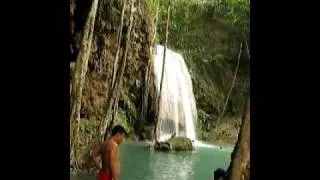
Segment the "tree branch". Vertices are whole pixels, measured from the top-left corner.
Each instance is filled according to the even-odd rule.
[[[242,52],[243,40],[240,45],[240,49],[239,51],[237,63],[235,71],[235,74],[233,79],[232,84],[229,91],[224,105],[223,110],[218,119],[217,122],[216,126],[219,125],[220,122],[222,117],[223,117],[225,111],[230,97],[232,91],[234,86],[238,70],[240,60]]]

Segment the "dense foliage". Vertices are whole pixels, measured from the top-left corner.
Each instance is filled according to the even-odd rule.
[[[182,53],[184,57],[192,77],[198,110],[199,132],[198,136],[203,139],[214,140],[228,137],[218,137],[221,133],[227,136],[233,136],[230,141],[235,142],[240,119],[246,95],[249,93],[249,48],[250,44],[249,29],[250,22],[249,15],[250,6],[248,0],[172,0],[173,5],[169,30],[169,34],[168,47]],[[158,29],[157,34],[157,43],[163,44],[165,32],[167,1],[160,1]],[[236,78],[235,84],[228,102],[226,102],[227,94],[231,87],[232,81],[235,75],[235,71],[241,42],[243,42],[243,49],[240,57],[239,68]],[[214,128],[216,124],[217,119],[222,112],[223,106],[227,103],[226,110],[218,130]],[[148,0],[146,3],[155,16],[157,0]]]
[[[193,86],[198,112],[198,126],[197,132],[198,138],[216,143],[236,143],[243,106],[249,92],[250,71],[249,64],[250,41],[249,30],[250,21],[249,16],[249,0],[171,0],[172,4],[169,31],[168,47],[183,54],[193,81]],[[99,3],[96,22],[94,28],[91,52],[88,64],[88,70],[83,87],[79,125],[77,149],[77,160],[71,165],[75,169],[88,169],[89,173],[92,169],[92,165],[89,159],[92,149],[92,145],[95,141],[101,120],[105,117],[106,109],[105,105],[110,86],[116,49],[117,33],[120,21],[123,0],[110,1],[102,0]],[[138,10],[135,16],[134,34],[129,48],[127,68],[123,77],[123,84],[119,91],[119,101],[116,110],[115,124],[121,124],[126,128],[131,138],[138,139],[150,139],[153,126],[152,122],[154,118],[150,115],[144,120],[139,119],[142,101],[142,94],[144,86],[143,80],[145,68],[149,59],[149,48],[151,40],[153,26],[152,21],[156,16],[158,0],[138,1]],[[87,1],[77,0],[71,0],[71,55],[70,62],[74,62],[79,52],[84,23],[90,6]],[[160,0],[157,30],[156,43],[164,44],[168,0]],[[124,18],[123,39],[126,35],[128,24],[128,11]],[[243,44],[237,74],[235,70],[237,66],[241,43]],[[222,115],[226,103],[227,107],[219,124],[217,124],[218,117]],[[227,98],[231,87],[233,87],[229,98]],[[233,77],[237,78],[233,86]]]

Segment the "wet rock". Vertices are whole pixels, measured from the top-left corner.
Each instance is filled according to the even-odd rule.
[[[158,142],[154,145],[154,149],[158,151],[190,151],[194,150],[194,144],[189,138],[185,137],[173,137],[166,142]]]
[[[194,147],[192,142],[191,139],[190,139],[186,137],[174,137],[172,138],[168,141],[171,145],[172,146],[172,150],[179,151],[190,151],[194,150]]]
[[[160,151],[168,151],[172,150],[172,148],[171,144],[170,144],[167,142],[156,142],[155,146],[154,147],[155,150]]]

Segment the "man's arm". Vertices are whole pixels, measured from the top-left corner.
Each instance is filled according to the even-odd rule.
[[[118,145],[113,145],[110,147],[109,166],[110,167],[113,179],[114,180],[119,180],[120,178],[120,169],[119,154],[119,150],[117,146]]]
[[[100,164],[101,160],[101,148],[97,143],[93,149],[92,158],[92,159],[94,166],[99,169],[101,168]]]

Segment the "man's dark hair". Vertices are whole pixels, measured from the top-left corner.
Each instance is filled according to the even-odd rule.
[[[111,132],[111,136],[113,136],[117,134],[118,133],[123,134],[121,133],[127,134],[127,133],[124,128],[124,127],[120,125],[115,125],[117,126],[114,126]]]
[[[214,173],[214,180],[218,180],[220,178],[225,176],[226,175],[226,171],[223,169],[219,168],[215,170]]]

